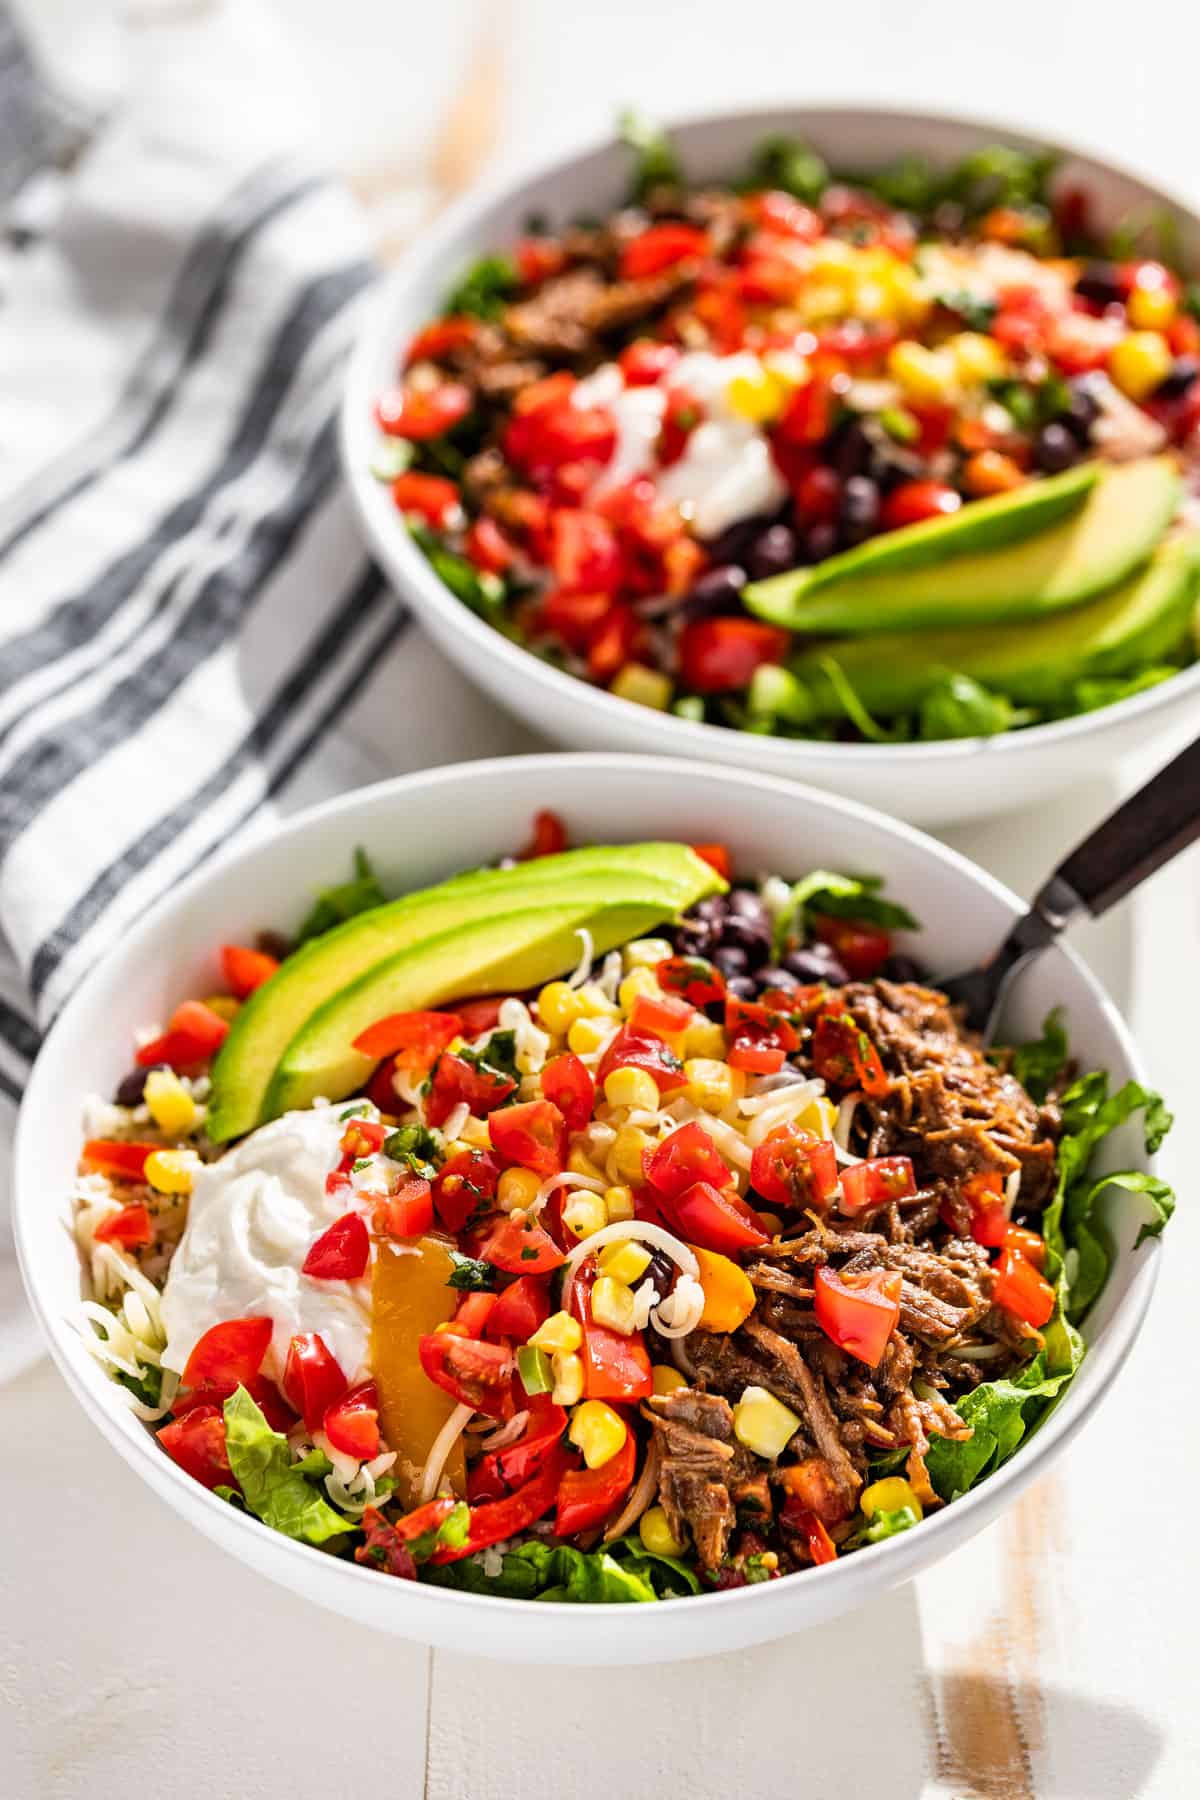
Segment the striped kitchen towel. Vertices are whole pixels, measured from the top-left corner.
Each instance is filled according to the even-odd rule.
[[[402,611],[366,558],[337,480],[336,411],[342,367],[370,274],[362,223],[347,193],[288,154],[302,109],[280,68],[280,47],[251,7],[216,7],[140,29],[128,91],[83,147],[45,95],[11,24],[0,15],[0,102],[6,169],[20,171],[15,195],[0,194],[7,225],[0,263],[0,1093],[16,1099],[42,1031],[81,975],[144,908],[279,796],[404,625]]]

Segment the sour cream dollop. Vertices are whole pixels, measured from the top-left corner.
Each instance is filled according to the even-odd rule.
[[[293,1334],[318,1332],[351,1383],[367,1373],[370,1314],[370,1281],[315,1280],[300,1271],[312,1241],[347,1210],[345,1196],[329,1197],[325,1178],[339,1161],[344,1107],[333,1106],[289,1113],[250,1134],[228,1154],[198,1173],[190,1200],[188,1224],[170,1266],[161,1306],[168,1339],[162,1363],[181,1373],[196,1341],[213,1325],[232,1318],[269,1315],[275,1328],[262,1371],[273,1380],[281,1378]]]

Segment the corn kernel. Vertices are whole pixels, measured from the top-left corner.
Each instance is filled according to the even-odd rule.
[[[169,1069],[152,1069],[147,1075],[144,1087],[144,1098],[154,1122],[163,1133],[169,1136],[183,1136],[194,1129],[198,1119],[198,1108],[195,1101],[176,1073]]]
[[[563,981],[553,981],[542,988],[537,996],[536,1009],[540,1022],[547,1029],[556,1033],[567,1033],[572,1025],[582,1014],[576,991]]]
[[[965,385],[975,385],[1003,377],[1007,369],[1007,360],[1002,347],[995,338],[976,332],[963,332],[952,337],[944,347],[951,353],[959,380]]]
[[[576,1190],[563,1207],[561,1214],[563,1223],[577,1239],[583,1239],[602,1229],[608,1221],[606,1210],[602,1196],[585,1190]]]
[[[556,1354],[551,1358],[554,1381],[551,1397],[553,1404],[565,1407],[573,1406],[581,1399],[583,1388],[583,1366],[581,1358],[575,1354]]]
[[[656,710],[665,711],[670,704],[673,694],[673,684],[669,676],[642,663],[632,661],[623,665],[611,682],[610,691],[622,699]]]
[[[957,392],[957,373],[954,356],[946,350],[930,350],[914,340],[903,340],[892,347],[888,357],[889,372],[908,397],[917,402],[935,403],[953,401]]]
[[[579,1143],[575,1143],[568,1152],[567,1167],[569,1173],[599,1180],[604,1178],[604,1172]]]
[[[653,971],[660,962],[671,957],[674,953],[674,948],[668,939],[645,938],[631,941],[625,945],[622,953],[625,969],[647,968]]]
[[[920,1519],[923,1515],[921,1502],[915,1491],[907,1480],[899,1476],[884,1478],[872,1484],[865,1489],[860,1498],[861,1509],[869,1519],[880,1512],[891,1512],[910,1507]]]
[[[739,1442],[760,1456],[772,1461],[780,1455],[800,1425],[798,1416],[779,1401],[767,1389],[757,1386],[748,1386],[733,1411],[734,1430]]]
[[[684,1073],[687,1079],[684,1095],[692,1104],[714,1112],[720,1112],[731,1103],[734,1097],[733,1070],[723,1061],[705,1058],[691,1058],[684,1063]]]
[[[665,1396],[688,1384],[686,1378],[678,1368],[669,1364],[659,1364],[652,1367],[653,1394]]]
[[[632,1220],[636,1215],[632,1189],[626,1184],[616,1184],[607,1188],[604,1195],[607,1216],[610,1223]]]
[[[726,1033],[720,1023],[709,1019],[699,1012],[688,1024],[683,1034],[683,1053],[686,1057],[721,1060],[725,1057],[727,1049]]]
[[[191,1193],[193,1182],[193,1161],[188,1153],[171,1150],[156,1150],[147,1157],[144,1171],[147,1182],[158,1192],[170,1195],[184,1195]]]
[[[569,1440],[582,1452],[586,1466],[590,1469],[602,1467],[621,1451],[626,1441],[628,1429],[624,1421],[614,1409],[601,1400],[588,1400],[577,1406],[572,1414],[568,1431]]]
[[[538,1176],[530,1170],[520,1167],[510,1167],[502,1172],[497,1183],[496,1196],[500,1210],[507,1213],[518,1209],[527,1210],[533,1203],[541,1184]]]
[[[618,987],[618,1002],[622,1010],[626,1012],[631,1011],[638,998],[642,996],[660,999],[662,990],[652,969],[641,967],[632,970],[623,978]]]
[[[472,1114],[463,1124],[460,1135],[460,1142],[468,1148],[489,1150],[491,1144],[490,1135],[486,1119],[475,1118]]]
[[[576,991],[582,1017],[592,1017],[610,1019],[619,1018],[619,1009],[597,982],[588,981]]]
[[[606,1078],[604,1084],[605,1098],[610,1106],[638,1108],[642,1110],[657,1111],[659,1106],[659,1090],[652,1076],[644,1070],[628,1066],[623,1066],[612,1071]]]
[[[232,1022],[237,1016],[240,1010],[241,1002],[232,995],[222,994],[207,996],[203,1002],[205,1006],[227,1022]]]
[[[894,297],[890,289],[881,282],[868,278],[857,281],[853,293],[853,305],[855,314],[864,320],[878,321],[890,318],[895,310]]]
[[[561,1309],[547,1318],[530,1337],[528,1343],[554,1356],[570,1355],[579,1349],[582,1341],[582,1329],[579,1321]]]
[[[635,1328],[635,1303],[632,1289],[625,1283],[608,1273],[597,1277],[592,1288],[590,1299],[592,1316],[595,1322],[622,1335],[631,1335]]]
[[[1166,339],[1157,331],[1137,331],[1128,335],[1112,348],[1108,360],[1108,372],[1115,383],[1131,400],[1140,401],[1148,397],[1169,373],[1173,358]]]
[[[567,1032],[567,1047],[576,1055],[585,1056],[598,1052],[606,1042],[611,1032],[611,1023],[608,1019],[593,1017],[579,1017],[570,1026]]]
[[[631,1287],[639,1280],[649,1266],[652,1259],[651,1254],[643,1245],[630,1239],[611,1242],[599,1253],[598,1262],[599,1272]]]
[[[857,247],[840,238],[828,237],[821,239],[814,247],[808,270],[813,278],[847,281],[856,275],[860,266],[860,255]]]
[[[624,1126],[618,1132],[612,1148],[606,1160],[606,1172],[613,1183],[627,1183],[634,1186],[641,1186],[645,1180],[643,1163],[645,1152],[653,1147],[654,1140],[644,1131],[637,1127]]]
[[[652,1555],[678,1557],[684,1553],[685,1547],[675,1536],[670,1526],[664,1509],[659,1505],[655,1505],[642,1515],[638,1529],[643,1546]]]
[[[831,281],[812,280],[804,287],[797,298],[797,309],[808,323],[819,323],[840,318],[845,315],[849,301],[845,284]]]
[[[726,384],[725,399],[730,410],[739,417],[756,424],[770,423],[779,416],[789,396],[791,385],[761,365],[757,369],[737,374]]]
[[[1167,286],[1161,286],[1156,288],[1135,287],[1129,295],[1126,306],[1129,323],[1137,329],[1160,331],[1170,325],[1177,311],[1175,297]]]

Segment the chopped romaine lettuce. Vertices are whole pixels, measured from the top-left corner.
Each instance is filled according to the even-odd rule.
[[[654,187],[678,185],[682,179],[682,172],[674,149],[662,128],[633,109],[627,109],[618,116],[618,131],[621,142],[634,153],[636,159],[635,170],[631,185],[631,199],[641,202]]]
[[[1069,1046],[1062,1020],[1062,1008],[1055,1008],[1046,1016],[1041,1037],[1024,1044],[1013,1050],[1010,1067],[1013,1075],[1039,1104],[1044,1102],[1056,1078],[1069,1062]]]
[[[807,934],[811,916],[818,915],[872,923],[888,929],[919,929],[919,923],[905,907],[882,897],[883,877],[870,875],[850,876],[818,868],[793,885],[787,902],[775,915],[776,949],[781,950],[791,940],[802,940]]]
[[[421,1578],[436,1584],[472,1592],[564,1603],[604,1602],[638,1603],[699,1593],[699,1577],[681,1561],[648,1553],[637,1537],[627,1537],[601,1548],[584,1553],[570,1546],[532,1539],[505,1552],[498,1573],[486,1574],[482,1557],[421,1570]]]
[[[243,1386],[224,1402],[227,1453],[231,1469],[240,1488],[246,1508],[271,1527],[292,1538],[318,1545],[354,1530],[357,1524],[336,1512],[298,1463],[293,1463],[286,1437],[272,1430],[262,1412]]]
[[[446,300],[445,312],[452,315],[468,315],[488,319],[498,318],[506,303],[519,292],[520,282],[516,267],[509,258],[499,255],[488,255],[479,259],[469,267]]]
[[[989,690],[973,678],[961,673],[949,673],[934,683],[922,699],[919,716],[919,736],[927,741],[996,735],[1028,722],[1033,715],[1016,707],[1006,696]]]

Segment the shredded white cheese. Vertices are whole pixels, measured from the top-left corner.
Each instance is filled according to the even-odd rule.
[[[454,1446],[476,1409],[466,1404],[459,1404],[449,1416],[433,1443],[423,1469],[419,1489],[419,1501],[423,1505],[435,1497],[446,1462]]]

